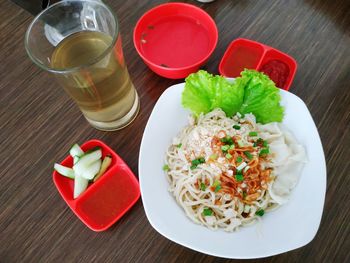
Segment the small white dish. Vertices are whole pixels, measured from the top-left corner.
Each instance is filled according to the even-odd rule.
[[[206,254],[226,258],[246,259],[266,257],[286,252],[303,246],[309,243],[315,236],[319,227],[323,209],[326,187],[326,165],[322,146],[316,126],[304,102],[294,94],[281,90],[282,102],[285,107],[285,116],[283,122],[288,129],[292,131],[298,141],[305,147],[309,161],[304,167],[298,183],[292,193],[288,202],[276,210],[265,214],[261,222],[247,227],[240,228],[238,232],[228,233],[222,230],[213,231],[203,226],[195,224],[188,218],[183,210],[176,202],[174,198],[168,191],[168,182],[165,174],[162,170],[165,158],[165,153],[172,140],[188,122],[189,111],[185,110],[181,104],[181,94],[184,87],[184,82],[170,87],[161,95],[152,112],[145,129],[140,149],[139,164],[139,176],[142,200],[147,217],[150,223],[160,234],[173,241],[184,246]]]

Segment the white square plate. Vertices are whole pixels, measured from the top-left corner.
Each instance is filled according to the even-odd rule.
[[[146,126],[141,144],[139,160],[139,175],[141,194],[146,215],[150,223],[160,234],[173,241],[184,246],[200,252],[215,256],[227,258],[257,258],[270,256],[296,249],[309,243],[315,236],[319,226],[323,209],[326,186],[326,165],[322,146],[316,126],[304,102],[294,94],[281,90],[282,103],[285,107],[285,116],[283,122],[288,129],[293,132],[298,142],[304,145],[308,158],[308,162],[304,167],[298,183],[291,195],[289,202],[283,205],[279,209],[265,214],[261,224],[255,224],[251,226],[240,228],[238,232],[228,233],[221,230],[214,231],[192,222],[168,191],[168,182],[165,174],[162,169],[165,158],[165,153],[172,140],[188,122],[189,112],[181,106],[181,96],[184,86],[184,82],[170,87],[162,94],[154,108]]]

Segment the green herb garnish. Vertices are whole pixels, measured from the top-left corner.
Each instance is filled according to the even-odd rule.
[[[257,210],[255,214],[258,216],[263,216],[265,212],[264,211],[263,209],[259,209],[258,212]]]
[[[232,138],[230,136],[226,136],[226,137],[220,139],[220,141],[226,144],[231,145],[234,143]]]
[[[259,154],[260,156],[264,156],[268,154],[269,154],[269,149],[267,148],[265,148],[261,150]]]
[[[205,208],[203,211],[203,215],[206,216],[210,216],[214,213],[213,212],[210,208]]]
[[[220,181],[216,180],[215,181],[212,186],[214,187],[214,192],[218,192],[221,188]]]
[[[237,143],[239,147],[244,147],[244,142],[243,144],[242,140],[238,140]]]
[[[219,186],[216,186],[214,192],[218,192],[221,188],[221,185],[217,185]]]
[[[232,127],[237,130],[240,130],[241,126],[237,125],[233,125]]]
[[[222,147],[221,145],[221,150],[224,152],[228,151],[228,150],[230,146],[228,145],[223,145]]]
[[[237,174],[236,173],[235,178],[237,182],[241,182],[245,179],[244,178],[242,174]]]
[[[209,158],[213,160],[216,160],[218,157],[218,155],[216,154],[211,154]]]
[[[191,165],[192,164],[190,168],[193,169],[197,168],[198,165],[204,163],[205,163],[205,159],[202,157],[195,159],[191,161]]]
[[[180,148],[182,147],[182,143],[180,143],[175,147]]]
[[[249,136],[253,137],[258,135],[258,133],[256,132],[249,132]]]
[[[216,186],[220,185],[220,181],[216,180],[215,180],[213,184],[213,187],[217,187]]]
[[[206,185],[203,183],[200,184],[200,189],[203,191],[207,190],[206,189]]]
[[[166,164],[165,164],[162,169],[164,170],[162,171],[166,171],[170,170],[170,167]]]
[[[252,160],[253,158],[253,156],[250,152],[246,151],[244,153],[249,160]]]
[[[231,159],[232,157],[233,156],[229,153],[227,153],[225,157],[228,159]]]
[[[240,156],[239,155],[236,159],[237,164],[238,163],[241,163],[243,160],[244,159]]]

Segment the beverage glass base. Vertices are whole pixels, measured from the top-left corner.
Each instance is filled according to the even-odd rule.
[[[119,130],[125,127],[131,123],[136,117],[139,111],[140,105],[139,98],[136,92],[135,97],[135,99],[132,107],[128,113],[126,115],[119,119],[113,121],[107,122],[100,122],[92,120],[85,116],[85,117],[90,124],[95,128],[99,130],[106,131],[112,131]]]

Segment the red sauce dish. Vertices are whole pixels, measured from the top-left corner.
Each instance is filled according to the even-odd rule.
[[[242,38],[238,38],[230,43],[219,65],[219,71],[221,75],[228,77],[238,77],[245,68],[250,69],[254,69],[263,72],[271,78],[275,83],[277,87],[285,90],[289,90],[295,75],[297,67],[296,61],[288,55],[276,49],[258,42]]]
[[[53,175],[53,180],[57,189],[66,203],[84,224],[94,231],[98,232],[106,230],[122,217],[136,202],[140,196],[139,184],[134,174],[123,160],[109,147],[101,141],[97,140],[90,140],[80,146],[84,152],[99,146],[102,150],[102,159],[108,154],[112,156],[112,163],[104,174],[95,183],[90,183],[87,189],[75,199],[73,198],[74,182],[71,178],[64,177],[54,170]],[[68,167],[73,167],[73,159],[70,155],[61,162],[61,165]]]

